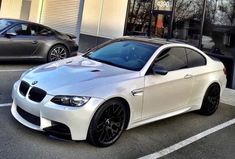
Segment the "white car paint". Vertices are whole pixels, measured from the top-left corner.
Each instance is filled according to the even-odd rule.
[[[130,118],[127,129],[142,125],[144,124],[201,108],[203,98],[208,87],[215,82],[220,85],[222,94],[226,84],[226,78],[223,71],[224,66],[221,62],[215,61],[198,49],[192,46],[184,44],[169,43],[161,46],[153,55],[146,64],[140,71],[132,71],[112,66],[98,62],[79,56],[43,65],[35,68],[24,73],[18,81],[14,85],[12,93],[13,102],[11,110],[14,117],[22,124],[33,129],[43,131],[43,129],[51,126],[53,121],[59,122],[68,126],[73,140],[86,140],[88,129],[92,118],[98,108],[106,101],[115,97],[120,97],[124,99],[128,102],[130,109]],[[205,66],[191,68],[168,72],[166,76],[158,75],[145,75],[148,69],[157,55],[163,50],[172,47],[184,47],[192,49],[200,53],[206,58],[207,62]],[[19,91],[19,86],[22,79],[30,84],[30,90],[34,81],[39,81],[35,86],[47,91],[46,97],[39,103],[30,100],[27,95],[24,98]],[[55,95],[66,95],[87,96],[92,98],[83,107],[69,107],[56,104],[50,101]],[[27,121],[19,115],[16,110],[16,106],[20,107],[24,110],[40,118],[41,124],[37,126]],[[91,72],[95,70],[100,70],[100,72]]]

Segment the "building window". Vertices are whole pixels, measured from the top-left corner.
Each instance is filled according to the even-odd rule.
[[[129,10],[127,19],[126,34],[129,35],[147,35],[149,27],[149,23],[151,15],[152,4],[152,0],[130,0],[129,3]]]
[[[170,38],[178,39],[195,46],[200,48],[205,51],[208,52],[222,53],[226,55],[231,55],[235,56],[235,0],[129,0],[129,11],[127,17],[126,35],[150,35],[151,37]]]
[[[207,5],[206,16],[204,26],[202,42],[202,49],[211,52],[228,54],[235,53],[234,51],[235,47],[235,1],[233,0],[207,0]]]
[[[23,0],[22,3],[21,11],[20,18],[21,19],[25,20],[29,20],[29,17],[31,5],[31,0]]]
[[[175,5],[175,14],[174,18],[173,27],[172,37],[178,39],[182,40],[190,44],[195,46],[199,46],[200,37],[202,21],[203,13],[203,8],[204,0],[196,0],[198,1],[192,0],[176,0]]]
[[[151,28],[150,32],[152,37],[166,38],[170,38],[170,31],[172,18],[173,0],[156,0],[154,4],[154,9],[152,13]]]

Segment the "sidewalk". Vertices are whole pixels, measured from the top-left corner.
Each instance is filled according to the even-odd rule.
[[[230,105],[235,106],[235,90],[226,88],[223,93],[221,99],[221,103],[227,104]]]

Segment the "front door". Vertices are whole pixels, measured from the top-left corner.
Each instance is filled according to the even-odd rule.
[[[160,56],[156,58],[154,64],[164,67],[165,69],[169,71],[166,75],[153,74],[149,74],[145,76],[145,84],[144,93],[143,110],[142,115],[143,119],[151,118],[182,109],[187,107],[190,97],[192,89],[193,80],[191,74],[191,70],[187,68],[187,60],[186,53],[184,48],[172,48],[164,51]]]
[[[0,56],[9,57],[25,57],[33,55],[38,46],[36,36],[33,35],[29,25],[27,24],[19,24],[15,26],[7,31],[6,34],[11,34],[11,36],[5,36],[1,37],[0,46],[1,50],[0,48],[1,53]]]

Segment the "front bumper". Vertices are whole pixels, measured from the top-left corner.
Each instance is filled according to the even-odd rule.
[[[82,107],[68,107],[55,104],[50,101],[54,96],[50,95],[46,95],[42,102],[38,103],[31,100],[26,96],[21,95],[19,91],[19,87],[20,81],[17,81],[14,85],[12,93],[13,103],[12,102],[11,112],[15,119],[24,125],[35,130],[44,131],[49,129],[54,126],[53,123],[60,123],[65,125],[69,128],[72,140],[84,140],[86,139],[89,126],[91,120],[95,112],[98,108],[105,100],[98,98],[91,98],[88,103],[87,103]],[[39,125],[24,118],[17,108],[18,107],[30,115],[40,120]],[[29,90],[32,88],[30,86]]]

